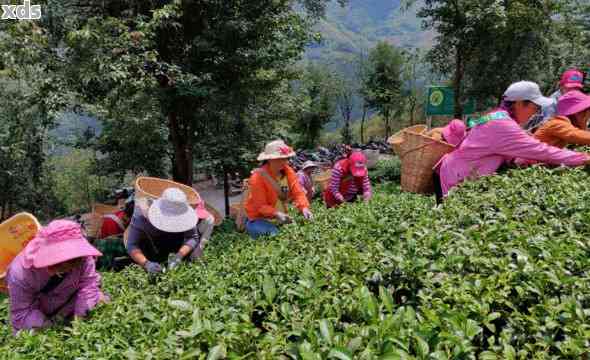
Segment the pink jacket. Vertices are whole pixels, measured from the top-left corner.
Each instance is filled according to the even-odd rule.
[[[64,317],[74,316],[83,317],[98,304],[100,299],[106,296],[100,291],[101,279],[95,268],[95,259],[87,256],[80,267],[74,269],[65,275],[61,283],[53,289],[47,292],[41,291],[48,283],[51,276],[46,268],[32,268],[28,269],[24,267],[24,252],[22,252],[12,261],[7,274],[7,282],[9,290],[10,304],[10,317],[14,333],[20,330],[27,329],[43,328],[51,325],[52,316],[58,314]]]
[[[553,165],[580,166],[590,159],[587,154],[561,149],[547,145],[530,136],[511,118],[496,120],[477,126],[470,130],[464,140],[457,149],[443,157],[439,163],[435,166],[435,170],[439,173],[443,195],[447,196],[450,189],[468,178],[474,179],[483,176],[493,174],[503,163],[512,161],[516,158],[534,160]]]

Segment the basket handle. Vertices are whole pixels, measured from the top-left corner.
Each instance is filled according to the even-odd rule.
[[[437,142],[433,141],[421,145],[412,149],[408,150],[404,152],[400,155],[400,159],[402,159],[407,155],[412,152],[417,151],[428,146],[436,143]]]

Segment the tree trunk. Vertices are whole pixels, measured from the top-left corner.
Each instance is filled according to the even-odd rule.
[[[456,47],[455,71],[453,84],[454,90],[454,117],[460,120],[463,116],[462,92],[462,82],[464,74],[464,60],[462,52],[460,48]]]
[[[5,213],[7,206],[7,202],[3,200],[2,205],[0,208],[0,221],[4,221],[6,219],[6,215]]]
[[[413,126],[415,122],[415,110],[417,101],[416,100],[413,96],[412,99],[410,101],[410,108],[409,106],[410,114],[410,126]]]
[[[391,111],[387,110],[383,113],[385,125],[385,138],[388,139],[390,134],[390,112]]]
[[[180,122],[176,113],[172,112],[169,116],[169,122],[170,140],[173,145],[174,149],[173,174],[173,180],[175,181],[192,187],[193,183],[193,166],[192,143],[192,128],[190,124],[186,124],[184,129],[181,128]]]
[[[364,128],[366,119],[367,111],[367,107],[364,103],[363,107],[363,111],[360,128],[360,139],[361,143],[365,144],[365,139]]]
[[[228,172],[224,167],[224,190],[225,210],[225,215],[228,219],[230,215],[230,206],[229,197],[230,189]]]

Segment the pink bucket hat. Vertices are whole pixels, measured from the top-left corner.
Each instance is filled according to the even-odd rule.
[[[355,177],[363,177],[367,175],[368,171],[366,165],[367,161],[366,157],[363,153],[359,151],[355,151],[349,156],[351,174]]]
[[[590,96],[586,95],[578,90],[574,90],[567,93],[562,96],[558,99],[557,110],[558,114],[562,116],[567,116],[575,114],[590,108]]]
[[[583,88],[583,83],[584,77],[583,73],[578,70],[574,69],[570,69],[565,71],[560,81],[560,86],[568,88]]]
[[[55,220],[39,231],[34,239],[28,244],[24,250],[24,264],[25,268],[43,268],[59,264],[77,258],[91,256],[102,256],[102,253],[92,246],[83,235],[79,224],[68,220]]]
[[[463,121],[457,119],[453,119],[446,127],[444,127],[442,132],[445,141],[450,144],[454,146],[459,145],[465,136],[466,132],[466,126]]]

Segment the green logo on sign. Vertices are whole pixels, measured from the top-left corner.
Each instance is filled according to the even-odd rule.
[[[434,90],[431,94],[430,99],[430,103],[431,105],[436,107],[441,105],[443,103],[444,99],[444,95],[442,91],[438,90]]]

